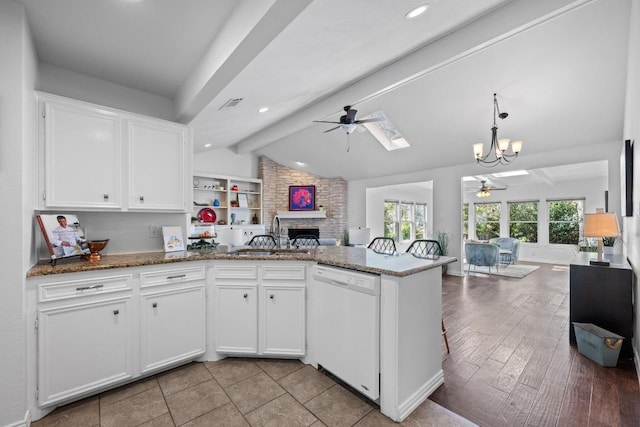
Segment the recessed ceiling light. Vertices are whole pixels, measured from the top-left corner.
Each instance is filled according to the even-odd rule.
[[[258,112],[261,113],[267,112],[270,109],[267,107],[260,107],[262,108],[258,109]]]
[[[405,19],[412,19],[417,17],[421,15],[428,9],[429,5],[428,4],[424,4],[414,8],[405,14]]]
[[[203,146],[206,148],[212,147],[210,146],[213,144],[210,143],[208,143]]]

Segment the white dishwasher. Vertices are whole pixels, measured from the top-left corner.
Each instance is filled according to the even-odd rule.
[[[313,289],[309,297],[313,306],[313,348],[313,356],[317,364],[372,400],[377,400],[379,396],[380,350],[379,316],[380,310],[380,276],[346,269],[315,265],[313,272]]]

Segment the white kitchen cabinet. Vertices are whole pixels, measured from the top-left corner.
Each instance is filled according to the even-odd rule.
[[[162,121],[129,117],[126,121],[127,142],[129,154],[129,208],[133,210],[176,211],[185,211],[185,169],[188,144],[189,138],[188,129],[184,126]]]
[[[38,206],[43,209],[56,208],[99,211],[127,211],[186,212],[190,177],[191,133],[187,126],[53,95],[38,92],[38,105],[41,112],[39,124],[39,161],[37,169],[43,172],[39,179],[41,198]]]
[[[113,276],[48,283],[39,286],[39,300],[37,313],[38,347],[38,405],[44,406],[103,389],[112,384],[124,381],[134,376],[133,354],[132,293],[129,285],[130,275]]]
[[[215,311],[216,316],[215,339],[215,350],[220,353],[233,354],[254,354],[280,356],[301,356],[305,354],[305,314],[306,266],[301,263],[288,263],[278,262],[255,265],[255,262],[231,261],[217,263],[214,270],[216,294]]]
[[[88,104],[61,100],[47,100],[40,101],[41,123],[39,130],[43,144],[44,166],[38,169],[44,172],[42,194],[43,208],[97,208],[106,210],[119,209],[121,205],[121,123],[119,115],[112,111]]]
[[[260,353],[266,355],[297,355],[301,356],[305,354],[305,284],[284,285],[262,284],[260,331]]]
[[[185,268],[157,269],[140,273],[141,292],[140,301],[140,357],[142,374],[158,370],[187,360],[191,360],[205,353],[206,349],[205,278],[204,266]]]

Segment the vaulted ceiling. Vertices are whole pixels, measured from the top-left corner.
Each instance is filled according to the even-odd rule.
[[[295,161],[305,162],[304,170],[321,175],[357,179],[473,162],[472,143],[489,141],[493,115],[492,93],[497,92],[501,109],[509,112],[509,117],[498,123],[500,137],[524,140],[523,156],[621,139],[625,91],[629,1],[569,0],[430,0],[426,14],[409,21],[403,15],[422,1],[410,0],[234,0],[135,0],[59,0],[53,1],[23,0],[40,62],[169,98],[174,104],[174,119],[194,126],[194,153],[227,147],[239,153],[264,154],[280,164],[300,168]],[[313,120],[338,120],[344,105],[354,105],[360,117],[382,110],[410,144],[409,148],[388,152],[367,132],[345,133],[340,129],[324,134],[331,125],[313,123]],[[221,108],[229,99],[243,98],[235,107]],[[261,107],[270,107],[266,114],[256,112]]]

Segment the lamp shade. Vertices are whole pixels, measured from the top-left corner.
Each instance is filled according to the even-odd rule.
[[[618,237],[620,233],[617,217],[615,213],[605,212],[598,212],[600,213],[585,214],[584,219],[584,237]]]

